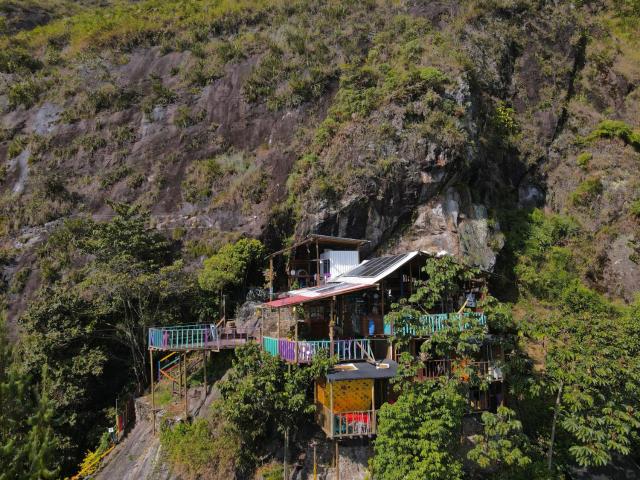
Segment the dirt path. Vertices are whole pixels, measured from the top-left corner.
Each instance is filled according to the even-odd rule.
[[[171,471],[169,465],[164,462],[158,435],[153,435],[151,422],[147,419],[143,419],[136,422],[134,427],[129,433],[106,458],[100,471],[95,477],[96,480],[175,480],[179,479]],[[211,402],[219,398],[220,393],[215,383],[210,389],[206,398],[202,402],[202,387],[189,388],[189,414],[198,417],[205,415]]]
[[[167,480],[175,478],[171,474],[169,467],[161,462],[160,447],[159,436],[153,436],[151,422],[143,420],[138,422],[135,426],[109,456],[101,471],[94,477],[98,480]]]

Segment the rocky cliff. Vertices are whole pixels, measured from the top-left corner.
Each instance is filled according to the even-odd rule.
[[[506,213],[536,206],[575,216],[589,240],[591,264],[585,275],[595,285],[614,296],[631,299],[640,280],[636,260],[639,143],[635,129],[640,124],[638,30],[633,27],[634,2],[454,1],[277,2],[247,1],[217,4],[148,0],[115,5],[84,3],[65,20],[55,20],[61,13],[22,8],[17,22],[13,3],[3,10],[8,30],[0,60],[0,106],[2,115],[0,226],[4,234],[2,258],[10,316],[18,315],[27,293],[38,285],[41,275],[31,261],[34,248],[60,220],[78,214],[108,219],[111,201],[135,203],[150,209],[159,228],[180,239],[194,260],[237,235],[257,236],[276,248],[293,235],[315,232],[371,239],[371,251],[416,249],[452,251],[485,268],[493,268],[504,241]]]

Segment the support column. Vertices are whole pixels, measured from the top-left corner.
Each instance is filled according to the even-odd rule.
[[[298,365],[299,354],[298,333],[298,320],[299,319],[295,318],[294,333],[294,342],[295,340],[294,347],[294,363]]]
[[[330,341],[330,357],[333,357],[335,354],[334,332],[335,326],[335,302],[336,298],[335,295],[332,299],[330,309],[329,337]]]
[[[150,371],[151,375],[150,379],[151,385],[151,403],[152,429],[154,436],[156,432],[155,413],[155,393],[154,378],[153,359],[153,355],[152,350],[149,350],[150,364]]]
[[[322,283],[320,273],[320,261],[319,246],[317,238],[316,240],[316,254],[317,274],[317,286],[320,286]]]
[[[337,439],[334,440],[335,446],[335,478],[336,480],[340,480],[339,460],[339,444]]]
[[[207,350],[203,350],[203,373],[204,395],[206,399],[206,397],[208,392],[207,379],[207,368],[206,370],[207,364],[207,354],[208,354]]]
[[[184,374],[184,405],[185,421],[187,421],[188,417],[188,397],[187,376],[186,351],[183,355],[184,361],[183,376]]]
[[[372,396],[371,415],[370,422],[370,434],[375,433],[376,429],[375,420],[376,422],[375,405],[375,379],[373,379],[372,382],[372,388],[371,392]]]
[[[274,293],[273,286],[273,277],[274,273],[273,264],[273,259],[272,255],[269,259],[269,300],[273,300]]]

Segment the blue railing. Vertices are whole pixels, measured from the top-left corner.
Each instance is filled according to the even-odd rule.
[[[161,327],[150,327],[148,333],[148,344],[150,349],[165,350],[200,349],[210,348],[219,341],[218,329],[215,324],[199,324],[197,325],[185,325]]]
[[[296,358],[296,345],[297,347],[297,359],[299,363],[310,363],[315,355],[324,350],[328,356],[331,344],[330,340],[302,341],[296,341],[285,339],[280,339],[269,337],[263,337],[263,349],[267,352],[274,356],[278,356],[286,361],[295,362]],[[334,340],[334,355],[338,361],[344,361],[365,360],[373,358],[370,340],[366,339],[351,339],[347,340]]]
[[[405,326],[401,331],[406,335],[417,336],[417,337],[430,335],[434,333],[452,327],[456,322],[461,330],[469,329],[472,325],[471,321],[464,323],[463,319],[475,319],[480,326],[486,325],[486,316],[484,313],[472,312],[465,312],[461,314],[455,313],[429,314],[421,316],[417,326]],[[390,324],[385,322],[384,329],[385,335],[391,335],[398,332],[393,332]]]

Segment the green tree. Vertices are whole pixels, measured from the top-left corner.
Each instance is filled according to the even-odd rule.
[[[384,404],[377,415],[378,425],[377,436],[374,446],[374,456],[370,464],[374,478],[382,480],[454,480],[463,478],[462,463],[455,455],[461,432],[462,416],[466,406],[466,399],[460,392],[459,384],[451,379],[440,382],[431,381],[408,384],[394,404]]]
[[[143,388],[147,383],[146,327],[153,325],[175,324],[203,317],[212,318],[215,312],[213,304],[198,286],[196,277],[185,269],[180,259],[176,259],[171,244],[148,223],[148,214],[125,205],[114,204],[115,216],[111,221],[103,223],[70,221],[61,226],[42,250],[54,261],[52,282],[44,286],[34,298],[21,318],[24,335],[22,359],[25,368],[34,379],[40,375],[40,365],[49,364],[49,383],[51,396],[56,398],[56,452],[65,473],[75,468],[83,452],[93,447],[112,420],[107,411],[117,395],[124,389]]]
[[[483,433],[472,437],[475,446],[468,452],[468,458],[474,462],[482,469],[491,474],[492,478],[511,479],[521,478],[532,461],[528,454],[530,449],[528,437],[522,433],[522,423],[515,418],[515,411],[500,405],[496,413],[482,412]]]
[[[228,287],[239,286],[246,287],[250,275],[255,275],[261,268],[265,252],[263,244],[259,241],[254,239],[243,238],[232,244],[226,244],[213,256],[205,260],[203,268],[198,277],[199,284],[203,289],[215,292],[221,291]]]
[[[53,460],[54,446],[52,426],[53,412],[53,404],[48,395],[46,367],[43,367],[43,382],[41,388],[32,383],[32,379],[21,370],[19,364],[15,361],[13,349],[9,344],[4,333],[4,326],[0,323],[0,404],[2,408],[0,415],[0,480],[31,480],[52,479],[58,476]]]

